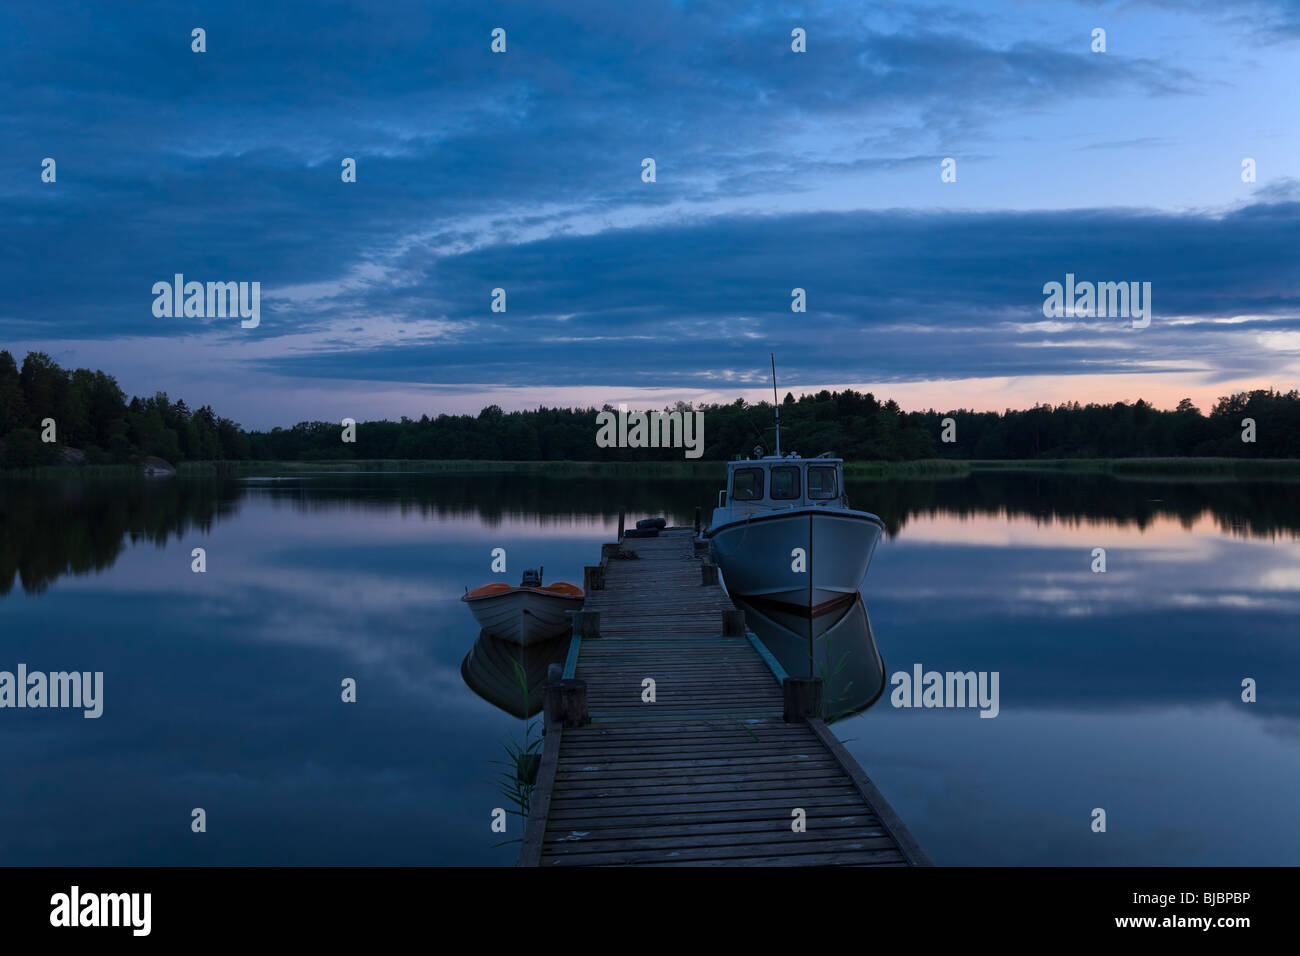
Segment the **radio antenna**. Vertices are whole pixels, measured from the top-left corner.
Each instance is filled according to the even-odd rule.
[[[775,431],[775,453],[776,457],[781,458],[780,439],[779,403],[777,399],[777,392],[776,377],[774,359],[774,353],[770,353],[774,401]]]

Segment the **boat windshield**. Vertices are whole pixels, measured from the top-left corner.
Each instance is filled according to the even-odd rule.
[[[831,499],[838,496],[838,486],[835,466],[808,466],[808,497],[812,499]]]
[[[734,471],[733,475],[731,499],[735,501],[752,501],[762,499],[764,490],[763,469],[759,468],[739,468]]]
[[[780,466],[771,468],[771,484],[770,495],[773,500],[791,500],[800,498],[800,469],[796,466]]]

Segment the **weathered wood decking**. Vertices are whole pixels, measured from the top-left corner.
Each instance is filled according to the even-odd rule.
[[[704,585],[690,530],[669,529],[657,538],[625,540],[623,550],[637,553],[636,560],[605,559],[603,589],[588,591],[584,609],[600,611],[600,638],[574,641],[565,675],[586,681],[591,724],[574,730],[549,725],[519,863],[523,865],[901,865],[930,863],[886,802],[821,719],[785,723],[780,668],[751,636],[723,636],[722,616],[735,607],[719,585]],[[791,830],[796,807],[806,812],[806,833]],[[655,703],[643,702],[643,679],[655,680]]]

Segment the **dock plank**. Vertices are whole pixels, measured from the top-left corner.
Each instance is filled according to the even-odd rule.
[[[654,538],[624,540],[622,547],[637,558],[604,561],[604,587],[587,592],[583,609],[600,612],[600,637],[583,640],[577,650],[575,676],[587,683],[590,725],[566,730],[550,727],[520,863],[532,865],[629,865],[896,866],[929,862],[884,798],[821,721],[784,723],[781,686],[769,663],[747,635],[722,635],[722,613],[736,608],[720,586],[704,584],[689,529],[669,529]],[[643,701],[643,680],[655,680],[655,701]],[[806,829],[793,832],[794,810],[804,810]]]

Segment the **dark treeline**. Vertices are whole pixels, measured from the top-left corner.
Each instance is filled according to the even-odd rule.
[[[0,350],[0,467],[17,468],[84,460],[68,451],[81,452],[87,465],[130,463],[146,456],[158,456],[168,461],[240,459],[249,457],[249,440],[234,421],[217,416],[209,406],[191,410],[182,400],[173,401],[164,393],[128,400],[113,377],[100,371],[62,369],[46,353],[28,353],[19,370],[10,352]],[[46,420],[54,420],[54,442],[42,441]]]
[[[28,353],[19,370],[10,353],[0,351],[0,467],[25,467],[69,460],[66,448],[83,452],[87,464],[123,463],[154,455],[169,461],[387,459],[543,461],[617,461],[682,460],[682,448],[601,448],[596,445],[598,408],[550,408],[508,413],[493,404],[476,415],[448,415],[357,423],[354,442],[344,442],[340,423],[315,421],[267,431],[246,431],[206,406],[195,410],[163,393],[128,401],[114,379],[100,371],[62,369],[43,353]],[[1144,402],[1047,406],[1001,412],[904,412],[893,402],[851,390],[786,396],[781,407],[783,450],[813,455],[830,450],[849,460],[1117,458],[1166,456],[1300,458],[1300,392],[1269,389],[1222,397],[1206,415],[1185,399],[1175,410],[1160,410]],[[772,449],[772,406],[737,401],[723,405],[676,405],[675,412],[704,412],[704,459],[723,461],[757,446]],[[46,418],[56,422],[56,444],[41,441]],[[945,417],[955,421],[955,442],[942,442]],[[1254,420],[1255,442],[1243,441],[1243,419]]]

